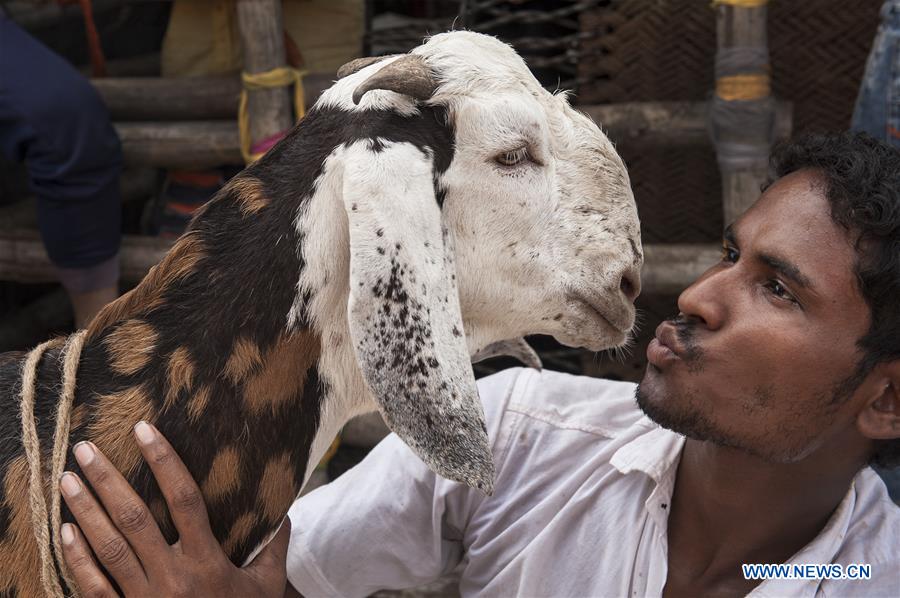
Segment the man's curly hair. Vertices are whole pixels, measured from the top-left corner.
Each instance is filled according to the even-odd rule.
[[[837,134],[810,134],[777,146],[771,155],[770,166],[773,180],[803,169],[814,169],[823,175],[826,195],[834,222],[846,229],[855,242],[857,252],[856,275],[860,291],[871,311],[871,328],[857,343],[864,355],[851,379],[851,392],[877,364],[900,359],[900,151],[863,133],[846,132]],[[886,441],[877,441],[872,463],[884,467],[900,466],[900,438]]]

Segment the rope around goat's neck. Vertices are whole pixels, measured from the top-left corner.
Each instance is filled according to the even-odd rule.
[[[40,441],[37,433],[34,411],[38,365],[46,350],[59,346],[63,339],[55,339],[41,344],[28,354],[23,370],[21,396],[21,416],[23,443],[30,473],[29,488],[29,498],[34,535],[39,548],[41,560],[41,580],[46,596],[65,597],[53,559],[52,550],[67,585],[71,588],[75,587],[69,575],[62,553],[60,535],[61,516],[60,497],[56,484],[65,466],[68,443],[71,410],[74,397],[77,369],[86,333],[83,329],[70,337],[63,348],[63,383],[58,404],[50,467],[51,525],[47,526],[48,514],[42,481]]]

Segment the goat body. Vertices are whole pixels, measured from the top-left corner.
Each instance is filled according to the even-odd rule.
[[[634,315],[617,304],[621,272],[640,268],[636,215],[622,164],[597,128],[579,120],[612,156],[602,176],[614,176],[616,185],[607,215],[622,213],[609,255],[627,254],[612,274],[608,305],[591,301],[592,309],[611,309],[603,319],[566,295],[554,295],[538,326],[513,315],[501,327],[480,324],[503,320],[485,311],[497,301],[477,299],[484,285],[471,274],[474,251],[459,222],[464,198],[453,196],[456,158],[461,146],[460,107],[417,101],[377,86],[355,106],[351,92],[385,65],[372,63],[340,80],[279,145],[236,177],[204,207],[167,255],[136,288],[103,310],[89,328],[79,364],[68,445],[87,439],[105,453],[145,500],[169,542],[177,538],[161,494],[130,433],[140,419],[155,424],[170,441],[202,488],[214,533],[233,562],[243,564],[272,535],[340,427],[353,415],[379,408],[390,425],[438,473],[489,491],[493,469],[468,355],[525,332],[547,332],[579,345],[586,325],[597,347],[621,343],[627,333],[604,328],[614,320],[629,328]],[[27,499],[29,468],[23,451],[19,415],[23,354],[8,354],[0,360],[0,595],[40,596],[40,560]],[[46,352],[37,371],[35,415],[45,468],[49,459],[61,375],[60,348]],[[449,56],[447,66],[440,66],[440,53],[427,57],[439,71],[466,57],[455,41],[488,45],[540,94],[539,89],[511,49],[485,36],[459,32],[439,36],[430,44]],[[530,256],[526,280],[542,271]],[[529,299],[521,293],[504,299],[508,306]],[[57,480],[45,480],[45,496],[57,491]],[[588,160],[589,176],[597,176],[597,161]],[[65,468],[79,473],[70,451]],[[508,195],[528,199],[514,189]],[[64,507],[63,521],[73,521]],[[509,168],[497,176],[514,176]]]

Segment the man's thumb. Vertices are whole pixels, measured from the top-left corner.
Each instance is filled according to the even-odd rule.
[[[271,540],[256,557],[253,561],[244,568],[246,572],[250,573],[260,581],[272,583],[271,581],[285,578],[287,552],[290,539],[291,525],[289,517],[285,517],[279,529]]]

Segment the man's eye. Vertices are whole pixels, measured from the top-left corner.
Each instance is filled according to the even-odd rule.
[[[739,252],[735,249],[728,246],[723,246],[721,260],[727,262],[732,263],[736,263],[739,256]]]
[[[517,149],[499,154],[495,159],[499,163],[505,166],[514,166],[522,162],[528,158],[528,154],[527,147],[522,147]]]
[[[789,301],[793,303],[797,303],[796,299],[791,294],[779,280],[771,280],[766,285],[772,294],[781,299]]]

